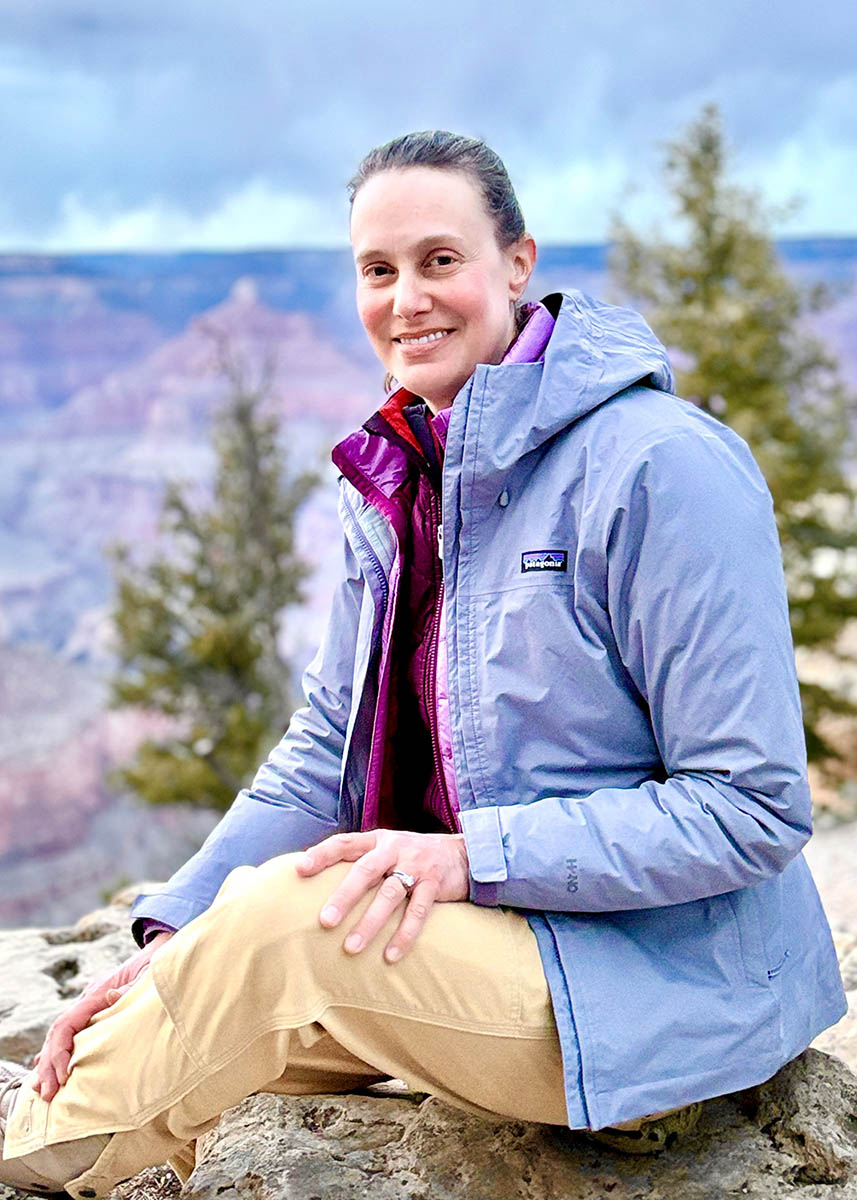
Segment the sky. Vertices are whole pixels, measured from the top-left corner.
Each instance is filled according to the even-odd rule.
[[[0,252],[60,252],[344,245],[347,239],[346,182],[366,150],[410,129],[445,128],[485,138],[506,161],[531,232],[543,243],[589,243],[605,241],[613,213],[644,227],[667,212],[658,174],[665,143],[678,136],[708,101],[720,105],[735,179],[777,206],[799,198],[800,208],[776,227],[779,235],[857,235],[857,7],[852,0],[593,0],[431,0],[146,0],[0,0]]]

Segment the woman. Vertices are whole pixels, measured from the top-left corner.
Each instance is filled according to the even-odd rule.
[[[336,448],[346,555],[325,641],[305,680],[307,706],[197,855],[157,894],[137,900],[134,932],[149,945],[75,1005],[51,1030],[32,1082],[9,1076],[4,1179],[58,1185],[87,1200],[149,1164],[176,1159],[227,1107],[257,1089],[296,1093],[344,1090],[392,1073],[468,1109],[599,1130],[764,1081],[845,1011],[829,930],[800,850],[810,833],[810,804],[786,602],[770,496],[742,440],[718,422],[673,396],[665,353],[639,316],[571,293],[520,306],[536,255],[502,164],[484,144],[444,133],[413,134],[370,153],[352,184],[352,231],[360,317],[376,353],[400,386],[377,414]]]

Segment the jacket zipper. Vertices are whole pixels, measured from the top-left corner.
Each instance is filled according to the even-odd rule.
[[[353,527],[361,546],[365,551],[373,571],[380,584],[383,604],[385,608],[389,597],[389,582],[378,557],[375,552],[360,525],[353,507],[346,492],[343,488],[342,496],[344,504],[351,518]]]
[[[390,641],[384,642],[384,626],[389,616],[390,583],[381,563],[359,523],[355,511],[348,498],[347,493],[343,493],[343,501],[352,521],[358,540],[381,587],[383,610],[381,630],[381,658],[378,673],[380,695],[386,669]],[[368,800],[370,807],[377,803],[378,779],[382,768],[383,754],[383,745],[373,722],[370,744],[369,760],[367,765],[362,808],[361,827],[362,829]]]
[[[458,825],[449,796],[438,734],[437,694],[437,667],[440,627],[444,595],[444,580],[442,572],[442,547],[443,527],[440,521],[439,498],[433,490],[431,498],[432,535],[437,539],[438,560],[440,576],[431,624],[424,668],[423,693],[430,735],[435,775],[448,828],[454,832]]]

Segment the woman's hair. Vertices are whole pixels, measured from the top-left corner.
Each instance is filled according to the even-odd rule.
[[[351,204],[359,190],[371,177],[387,170],[423,166],[454,170],[467,174],[478,187],[493,223],[498,244],[505,249],[525,234],[525,225],[519,204],[504,164],[498,155],[483,141],[441,130],[429,130],[406,134],[370,151],[362,161],[348,185]]]

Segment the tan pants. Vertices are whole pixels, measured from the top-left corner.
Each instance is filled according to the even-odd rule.
[[[359,956],[346,955],[341,945],[357,914],[336,930],[326,930],[318,923],[318,912],[348,868],[344,863],[308,880],[298,877],[291,854],[254,868],[239,868],[230,875],[210,909],[182,930],[154,955],[149,973],[77,1037],[70,1080],[48,1105],[27,1087],[16,1104],[6,1132],[6,1157],[104,1131],[114,1134],[90,1171],[67,1183],[69,1192],[86,1199],[107,1194],[115,1183],[152,1164],[193,1162],[188,1148],[229,1108],[251,1093],[266,1091],[296,1095],[343,1091],[395,1076],[469,1111],[564,1125],[566,1121],[561,1055],[549,997],[534,936],[521,914],[464,903],[437,904],[413,950],[395,965],[386,964],[381,955],[399,916]]]

